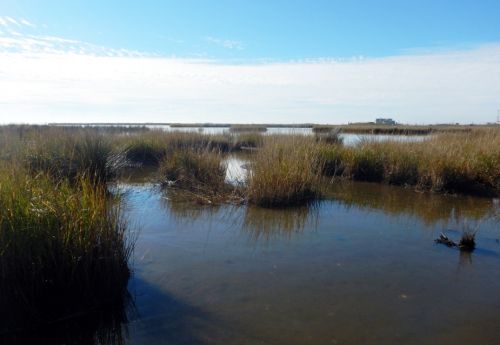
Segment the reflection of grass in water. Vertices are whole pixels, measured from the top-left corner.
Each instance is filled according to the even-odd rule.
[[[287,208],[272,209],[246,205],[230,205],[226,204],[200,205],[194,202],[189,196],[185,196],[182,191],[172,190],[164,190],[165,197],[161,199],[163,205],[176,221],[186,224],[202,221],[220,221],[231,226],[231,228],[236,228],[241,226],[244,231],[250,234],[251,238],[255,240],[262,239],[269,240],[275,237],[290,237],[295,233],[299,233],[308,227],[313,229],[316,227],[318,218],[318,208],[316,204],[312,204],[308,206]]]
[[[458,222],[464,218],[478,220],[491,216],[492,210],[492,201],[488,199],[460,196],[461,197],[437,195],[429,193],[418,193],[397,187],[393,187],[370,183],[353,183],[348,182],[334,184],[326,190],[327,195],[349,206],[382,210],[386,213],[394,216],[407,215],[416,217],[423,221],[426,225],[433,225],[440,222],[447,223],[450,221]]]
[[[221,207],[220,204],[215,203],[210,205],[197,203],[193,198],[191,194],[181,190],[168,188],[163,190],[162,205],[166,208],[169,213],[179,220],[186,221],[195,221],[203,216],[217,213]]]
[[[243,224],[243,229],[248,232],[253,240],[260,240],[258,239],[270,240],[276,237],[286,237],[290,238],[293,234],[302,232],[307,227],[315,228],[317,224],[318,210],[314,204],[309,206],[277,209],[262,208],[250,206],[247,207]]]

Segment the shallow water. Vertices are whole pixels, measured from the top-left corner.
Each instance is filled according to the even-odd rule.
[[[499,207],[498,201],[483,198],[421,194],[398,187],[356,182],[337,184],[325,190],[326,199],[312,206],[292,209],[269,209],[241,206],[201,206],[179,201],[142,179],[119,184],[116,189],[124,193],[124,209],[132,226],[139,230],[132,266],[135,272],[128,286],[134,302],[128,309],[128,320],[119,327],[101,326],[99,344],[416,344],[500,344],[500,222],[491,216]],[[457,239],[463,226],[480,227],[477,237],[477,249],[469,255],[433,242],[441,231]],[[62,339],[80,339],[77,333],[83,330],[72,330],[71,336]],[[88,344],[89,337],[84,341],[71,343]],[[59,328],[50,334],[64,331]]]
[[[141,226],[134,261],[135,273],[129,288],[135,297],[135,312],[126,326],[128,342],[135,344],[477,344],[498,344],[500,340],[500,293],[500,224],[490,216],[496,204],[490,199],[419,194],[401,188],[361,183],[347,183],[328,190],[329,199],[311,207],[283,210],[228,206],[204,207],[174,201],[154,187],[146,184],[128,184],[119,186],[126,194],[126,209],[131,222]],[[471,227],[480,222],[477,251],[469,255],[433,242],[442,230],[452,237],[459,237],[459,231],[467,222]]]

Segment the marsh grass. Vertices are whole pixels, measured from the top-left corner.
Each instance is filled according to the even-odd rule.
[[[183,149],[175,151],[163,158],[160,167],[160,172],[161,180],[163,185],[183,192],[177,198],[184,197],[195,201],[200,204],[228,202],[233,202],[241,203],[243,199],[241,191],[239,187],[226,183],[226,167],[223,161],[223,156],[220,151],[206,150]]]
[[[499,129],[494,125],[454,125],[450,124],[434,125],[420,126],[422,125],[380,125],[373,123],[352,123],[354,124],[342,125],[313,125],[313,132],[318,133],[327,132],[332,129],[336,129],[340,130],[344,133],[359,134],[368,134],[403,135],[423,135],[439,133],[469,133],[478,130]]]
[[[230,132],[265,132],[267,131],[267,127],[263,125],[258,125],[246,124],[244,125],[231,125],[229,129]]]
[[[314,139],[301,136],[273,136],[267,138],[264,145],[253,157],[247,185],[247,197],[249,202],[256,205],[267,207],[281,207],[304,204],[316,199],[321,196],[320,187],[322,158],[318,155],[317,144]]]
[[[158,165],[167,152],[168,143],[166,139],[166,133],[159,130],[153,130],[137,135],[119,138],[115,141],[115,146],[119,146],[125,154],[127,161],[133,165],[137,165],[154,166]]]
[[[458,248],[462,251],[469,252],[475,251],[474,250],[476,246],[476,235],[479,230],[480,226],[480,222],[476,222],[475,226],[471,226],[470,224],[466,223],[463,224],[462,229],[462,234],[460,240],[458,244]]]
[[[169,133],[165,133],[165,142],[169,150],[180,149],[199,149],[216,150],[222,152],[229,152],[231,148],[231,137],[226,135],[208,134],[189,132],[171,132]]]
[[[470,252],[474,250],[476,245],[475,240],[475,233],[471,232],[464,232],[462,235],[458,245],[459,248],[464,251],[470,251]]]
[[[221,153],[207,150],[198,150],[184,149],[175,151],[170,155],[165,157],[161,164],[160,169],[162,176],[164,176],[167,182],[171,183],[184,188],[207,188],[220,189],[224,185],[225,177],[225,169],[222,163],[222,158]]]
[[[136,165],[150,165],[154,166],[159,165],[165,156],[170,155],[175,151],[180,150],[199,150],[218,151],[222,153],[232,152],[261,146],[263,141],[262,136],[258,133],[242,133],[217,135],[192,132],[166,132],[157,130],[130,137],[121,138],[117,141],[124,152],[129,162]]]
[[[118,170],[125,165],[124,157],[121,152],[113,150],[112,143],[106,137],[89,132],[81,132],[73,133],[69,131],[61,129],[54,129],[35,135],[25,142],[23,155],[19,158],[23,160],[28,170],[34,173],[44,172],[57,179],[68,179],[72,181],[76,180],[77,176],[86,175],[95,182],[105,182],[114,176]]]
[[[481,195],[500,195],[500,130],[486,130],[468,133],[451,133],[441,134],[422,142],[402,142],[394,141],[380,142],[366,141],[361,143],[356,147],[344,147],[340,146],[321,148],[321,155],[325,161],[323,172],[328,176],[339,176],[356,180],[415,186],[418,190],[429,190],[438,192],[461,193]]]
[[[239,151],[247,149],[253,149],[261,147],[264,143],[264,139],[262,134],[255,132],[251,133],[240,133],[232,136],[233,140],[233,147],[232,151]]]
[[[315,134],[316,141],[321,143],[330,144],[335,144],[339,145],[343,144],[343,139],[340,134],[341,133],[340,129],[329,128],[328,130],[322,131],[316,131]]]
[[[129,273],[128,261],[134,244],[126,239],[126,226],[117,201],[110,200],[105,186],[93,182],[88,176],[82,175],[76,177],[73,183],[63,180],[56,181],[46,173],[42,172],[34,176],[23,171],[21,167],[11,168],[1,167],[0,174],[0,307],[3,327],[49,323],[107,305],[120,304],[124,301]]]

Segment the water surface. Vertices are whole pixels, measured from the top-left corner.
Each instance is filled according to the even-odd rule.
[[[139,230],[132,265],[134,272],[129,287],[133,302],[117,315],[92,317],[89,323],[77,323],[75,327],[54,327],[32,337],[25,343],[52,344],[269,344],[368,344],[433,344],[437,345],[500,344],[500,223],[492,214],[500,208],[498,200],[483,198],[416,193],[408,189],[368,183],[337,183],[325,189],[326,199],[312,206],[287,209],[270,209],[233,205],[203,206],[177,200],[173,194],[162,191],[143,177],[117,184],[114,190],[123,193],[124,211],[132,227]],[[442,232],[454,239],[459,238],[462,228],[479,226],[476,251],[470,254],[435,243],[434,239]]]
[[[135,275],[129,285],[135,298],[136,314],[126,326],[130,343],[137,344],[473,344],[497,344],[500,340],[500,293],[500,231],[498,222],[489,216],[497,206],[489,199],[419,194],[402,188],[360,183],[347,183],[328,190],[329,199],[310,207],[280,210],[235,206],[202,207],[176,201],[149,184],[130,184],[120,186],[126,192],[127,212],[131,221],[141,226],[134,259]],[[434,243],[434,239],[444,230],[450,237],[458,237],[460,228],[479,223],[478,249],[470,255]]]

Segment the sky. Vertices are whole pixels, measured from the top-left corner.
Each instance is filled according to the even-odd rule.
[[[390,117],[402,123],[483,123],[496,121],[500,108],[500,1],[384,1],[259,0],[247,1],[124,1],[0,0],[0,123],[97,122],[220,122],[243,123],[337,123],[372,121],[377,117]]]

